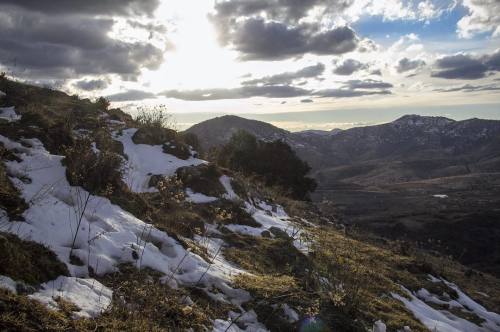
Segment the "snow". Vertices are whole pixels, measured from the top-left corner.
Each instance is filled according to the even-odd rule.
[[[21,115],[19,115],[15,112],[15,108],[13,107],[3,107],[5,108],[0,108],[0,119],[6,120],[9,122],[13,122],[17,121],[21,119]]]
[[[442,194],[436,194],[434,195],[433,196],[433,197],[438,198],[445,199],[443,198],[448,198],[448,195]]]
[[[11,278],[6,276],[0,275],[0,288],[5,289],[15,294],[17,294],[17,291],[16,287],[17,283],[12,279]]]
[[[307,254],[309,251],[309,242],[304,240],[305,232],[291,221],[289,217],[281,206],[277,205],[272,206],[263,201],[259,201],[255,205],[245,201],[245,209],[252,217],[256,221],[262,226],[260,227],[253,227],[244,225],[230,224],[226,226],[231,231],[236,233],[258,237],[262,236],[262,232],[268,231],[273,227],[277,228],[286,233],[292,238],[294,246],[302,252]]]
[[[201,193],[197,193],[193,192],[190,188],[186,188],[186,196],[187,194],[186,200],[191,202],[194,203],[200,204],[213,202],[219,199],[216,197],[208,196],[204,194]]]
[[[239,197],[234,191],[231,185],[231,181],[232,179],[226,175],[222,175],[219,180],[220,182],[223,186],[226,191],[226,194],[224,194],[224,198],[228,199],[229,200],[237,200],[241,199]]]
[[[58,305],[56,299],[61,298],[74,304],[79,308],[79,311],[75,312],[75,316],[88,318],[97,316],[107,309],[111,303],[112,299],[112,291],[96,280],[92,279],[84,279],[72,277],[59,276],[56,280],[50,281],[41,285],[42,289],[38,292],[31,295],[29,297],[42,303],[53,309],[57,309]]]
[[[170,176],[174,175],[178,168],[188,166],[195,166],[206,162],[203,160],[191,157],[186,160],[182,160],[170,154],[164,153],[161,145],[136,144],[132,141],[132,137],[137,130],[133,128],[123,130],[121,136],[115,133],[114,138],[123,144],[124,148],[124,152],[128,157],[125,168],[125,182],[133,192],[153,192],[157,189],[149,187],[149,181],[152,175],[157,175]]]
[[[433,331],[444,332],[460,332],[464,331],[473,332],[494,332],[500,330],[500,315],[488,311],[482,306],[470,298],[465,294],[455,285],[444,280],[443,281],[446,285],[457,292],[459,298],[456,300],[445,301],[432,294],[425,289],[421,289],[415,294],[403,287],[402,288],[410,298],[410,300],[398,294],[392,293],[393,297],[401,301],[414,315],[418,319],[428,328]],[[448,305],[451,307],[457,307],[466,312],[471,312],[475,314],[485,321],[479,326],[465,319],[459,317],[446,310],[437,310],[426,303],[432,303]]]
[[[386,328],[387,328],[385,324],[380,320],[379,320],[375,322],[373,326],[372,332],[386,332]]]
[[[218,319],[214,321],[213,332],[239,332],[243,331],[254,332],[261,332],[268,331],[263,324],[257,322],[257,317],[256,313],[252,310],[239,314],[231,311],[229,314],[229,319],[227,320]],[[246,329],[243,330],[238,327],[237,323],[243,323],[246,325]]]
[[[293,323],[298,321],[299,320],[299,316],[297,312],[288,305],[288,304],[285,303],[281,305],[281,307],[283,310],[283,311],[287,318],[288,322]]]
[[[6,93],[0,90],[0,98],[2,98],[6,96]]]
[[[23,140],[24,145],[0,135],[0,141],[9,149],[14,151],[21,161],[6,161],[5,164],[9,177],[29,206],[23,214],[24,222],[10,222],[4,212],[0,217],[2,231],[13,233],[21,238],[43,244],[53,251],[67,266],[72,278],[59,278],[51,284],[47,283],[42,291],[32,296],[52,307],[56,307],[51,295],[57,294],[80,306],[83,315],[94,315],[102,310],[102,293],[97,303],[95,292],[101,292],[99,287],[92,289],[88,283],[96,284],[89,276],[90,268],[97,276],[116,271],[121,263],[132,263],[138,268],[148,267],[164,274],[161,280],[172,287],[185,286],[200,286],[209,294],[221,301],[236,305],[246,314],[241,305],[251,299],[250,295],[246,290],[235,289],[230,286],[233,275],[245,272],[233,266],[224,259],[220,253],[223,240],[215,238],[194,238],[205,246],[210,257],[209,262],[186,249],[178,242],[167,234],[140,220],[103,197],[91,195],[82,188],[69,185],[66,178],[66,168],[60,163],[64,157],[50,154],[37,139]],[[83,266],[73,265],[70,259],[70,252],[83,262]],[[244,323],[249,326],[258,324],[256,317],[254,322]],[[83,290],[89,291],[85,298],[81,296]],[[112,296],[102,288],[106,298]],[[218,289],[217,295],[209,291]],[[22,182],[20,178],[32,180]]]

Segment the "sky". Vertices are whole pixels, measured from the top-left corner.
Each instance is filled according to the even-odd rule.
[[[69,93],[91,98],[105,96],[116,106],[133,113],[139,108],[152,108],[161,104],[174,114],[180,129],[217,115],[234,114],[266,121],[290,130],[346,128],[386,122],[408,113],[445,116],[459,120],[472,117],[500,119],[500,0],[427,0],[423,1],[403,0],[97,0],[76,1],[56,0],[0,0],[0,70],[20,80],[61,89]]]

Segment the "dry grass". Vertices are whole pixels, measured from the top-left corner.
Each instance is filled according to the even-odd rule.
[[[21,240],[17,236],[10,234],[0,233],[0,266],[0,275],[6,275],[17,281],[23,281],[28,284],[35,285],[54,279],[61,275],[68,275],[68,271],[65,264],[61,263],[53,252],[41,245],[33,242]]]

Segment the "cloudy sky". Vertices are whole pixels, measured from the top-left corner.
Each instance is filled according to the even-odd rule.
[[[404,113],[439,114],[459,119],[470,117],[500,118],[500,0],[429,0],[421,1],[399,0],[137,0],[0,0],[0,69],[20,79],[52,86],[87,97],[106,96],[117,105],[132,111],[136,105],[164,105],[179,116],[180,127],[215,114],[237,114],[267,120],[292,130],[311,128],[327,129],[388,121]]]

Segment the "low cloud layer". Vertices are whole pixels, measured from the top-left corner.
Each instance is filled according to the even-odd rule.
[[[105,89],[109,84],[109,81],[104,79],[97,79],[93,80],[81,80],[74,83],[73,85],[77,88],[81,90],[88,91],[92,91]]]
[[[267,85],[290,84],[294,81],[300,79],[312,78],[316,78],[323,74],[325,67],[321,62],[317,64],[312,66],[305,67],[297,71],[293,72],[287,72],[275,75],[249,80],[242,82],[243,85],[255,85],[260,84]]]
[[[107,96],[106,98],[110,101],[115,102],[134,101],[148,99],[152,98],[156,98],[156,94],[153,93],[140,90],[127,90],[127,91]]]
[[[226,99],[240,99],[256,97],[279,98],[305,97],[329,97],[340,98],[357,97],[369,95],[380,95],[391,94],[390,89],[393,85],[385,82],[373,80],[351,80],[342,84],[342,86],[336,89],[313,90],[300,88],[288,85],[245,86],[229,89],[203,89],[179,91],[180,90],[169,90],[159,94],[166,97],[190,101],[217,100]],[[304,100],[311,99],[306,98]]]

